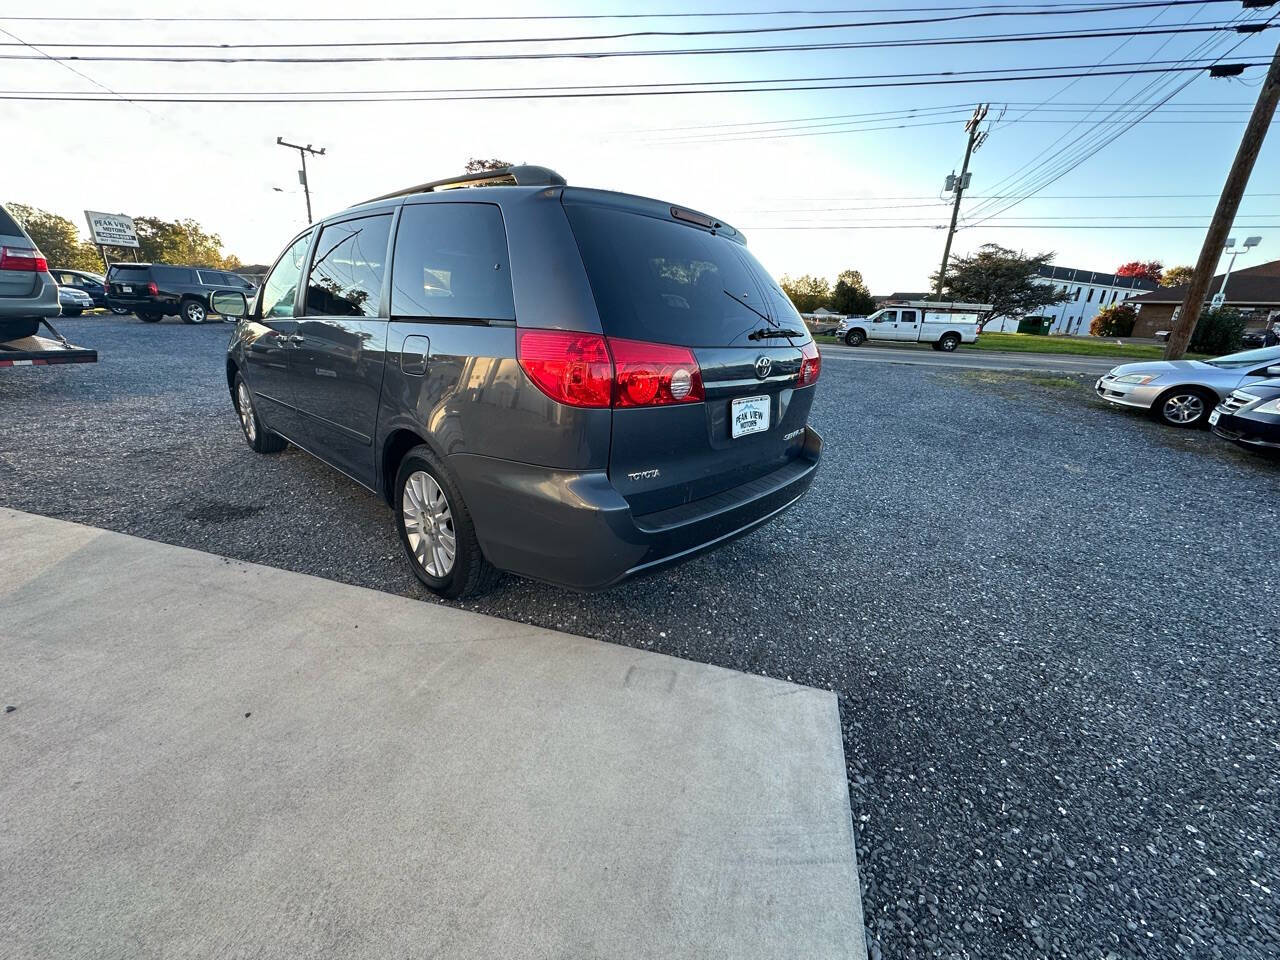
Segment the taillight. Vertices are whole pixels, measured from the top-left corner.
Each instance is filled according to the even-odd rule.
[[[158,296],[159,294],[157,284],[153,281],[149,281],[147,285],[147,291],[150,296]]]
[[[611,338],[608,343],[615,365],[615,383],[614,402],[617,407],[651,406],[704,401],[704,390],[699,366],[691,351],[683,347]]]
[[[613,367],[604,336],[600,335],[546,330],[522,330],[517,335],[517,355],[521,368],[539,389],[552,399],[564,404],[581,407],[608,407],[611,403],[613,384]]]
[[[31,248],[7,247],[0,247],[0,270],[5,270],[31,272],[47,272],[47,260],[37,249]]]
[[[801,346],[802,362],[796,384],[797,388],[809,386],[817,382],[821,369],[821,355],[815,342],[811,340]]]

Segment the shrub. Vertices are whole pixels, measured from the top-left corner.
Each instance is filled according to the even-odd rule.
[[[1091,336],[1106,337],[1126,337],[1131,335],[1137,318],[1137,313],[1133,306],[1126,303],[1119,303],[1107,307],[1099,311],[1091,322],[1090,331]]]
[[[1232,309],[1221,309],[1202,313],[1192,334],[1188,347],[1189,351],[1215,355],[1230,353],[1239,349],[1246,321],[1242,315]]]

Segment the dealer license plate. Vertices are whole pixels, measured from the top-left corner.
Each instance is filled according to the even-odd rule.
[[[1220,413],[1217,409],[1211,412],[1208,422],[1210,426],[1216,425],[1220,418]]]
[[[132,293],[133,289],[131,285],[122,285],[120,290],[124,293]]]
[[[731,437],[735,438],[768,430],[770,426],[770,396],[756,396],[734,399],[731,403]]]

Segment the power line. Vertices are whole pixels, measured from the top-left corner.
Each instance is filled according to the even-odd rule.
[[[904,74],[880,74],[825,78],[798,78],[770,81],[693,81],[675,84],[665,83],[597,85],[550,87],[442,88],[423,90],[409,96],[384,96],[378,91],[366,91],[360,96],[317,97],[307,93],[285,96],[238,96],[232,97],[131,95],[138,102],[195,103],[357,103],[380,102],[451,102],[597,98],[806,91],[846,89],[871,89],[1045,80],[1084,76],[1115,76],[1175,72],[1199,72],[1220,61],[1204,64],[1112,70],[1099,73],[1063,72],[1025,73],[1029,71],[1079,71],[1081,67],[1033,67]],[[91,92],[34,96],[20,91],[0,93],[0,100],[23,100],[33,102],[104,102],[104,98]],[[1233,64],[1243,69],[1268,64],[1251,61]],[[879,82],[814,83],[825,79]],[[773,86],[744,86],[764,82]],[[697,87],[693,89],[669,89],[673,87]]]
[[[315,57],[283,56],[126,56],[115,54],[60,54],[59,59],[82,61],[131,63],[318,64],[451,62],[488,62],[702,56],[879,49],[944,47],[962,45],[1059,41],[1123,37],[1236,32],[1235,25],[1228,23],[1154,29],[1140,28],[1071,31],[1037,34],[1022,32],[1006,34],[985,34],[946,38],[917,38],[789,44],[760,44],[749,46],[603,50],[568,50],[503,53],[350,55]],[[49,43],[49,47],[101,49],[181,49],[183,44],[63,44]],[[398,46],[398,42],[335,43],[326,46],[359,48]],[[3,53],[0,60],[31,60],[42,58],[34,55]],[[283,43],[263,46],[275,49],[300,48],[307,45]],[[193,45],[188,48],[203,48],[210,45]],[[422,45],[414,40],[409,45]]]
[[[1005,4],[993,3],[928,7],[913,6],[905,7],[728,11],[707,11],[569,14],[463,15],[402,16],[223,16],[219,17],[185,16],[93,16],[25,15],[0,17],[4,20],[52,22],[153,22],[157,23],[280,22],[296,23],[441,22],[516,22],[712,18],[794,16],[824,16],[853,14],[910,12],[946,10],[1022,10],[1029,14],[1062,6],[1080,6],[1075,3],[1060,4],[1031,2]],[[1234,0],[1213,0],[1213,2],[1234,2]]]

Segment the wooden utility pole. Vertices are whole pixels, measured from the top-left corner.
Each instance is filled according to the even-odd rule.
[[[947,265],[955,231],[962,197],[968,181],[968,167],[978,134],[979,127],[988,110],[988,104],[982,104],[976,107],[973,115],[966,125],[969,136],[960,175],[956,180],[954,188],[955,198],[949,227],[935,290],[935,298],[941,300]]]
[[[1165,359],[1179,359],[1184,355],[1200,315],[1216,267],[1280,97],[1280,44],[1260,90],[1256,104],[1244,132],[1202,247],[1189,288],[1169,337],[1164,355]]]
[[[325,148],[314,149],[310,143],[305,146],[284,141],[282,137],[277,136],[277,144],[298,150],[301,162],[301,169],[299,173],[299,180],[304,189],[308,223],[313,222],[306,162],[307,153],[316,156],[324,156]]]

